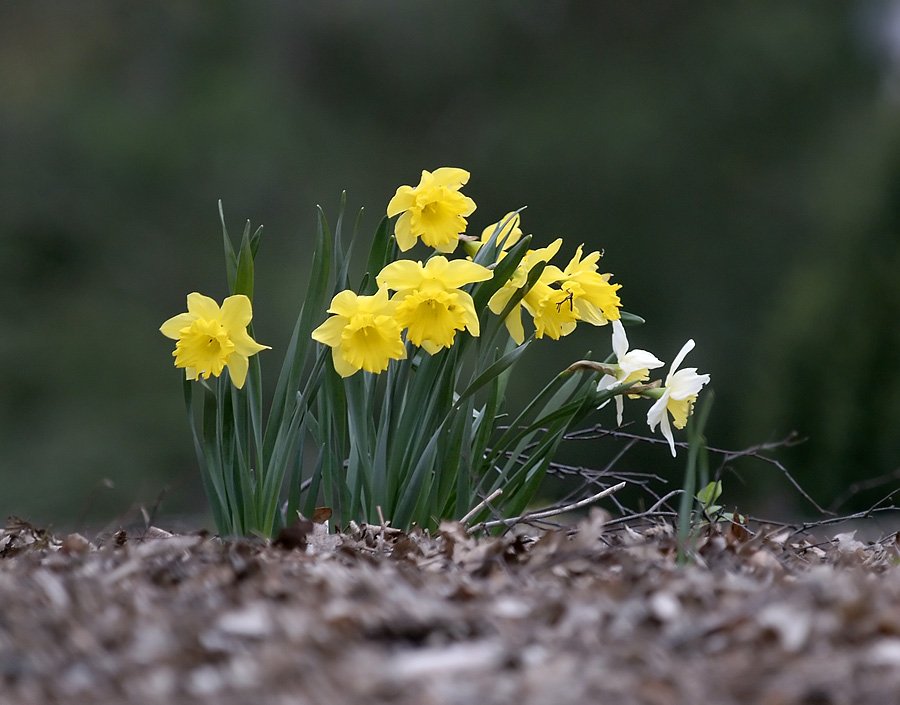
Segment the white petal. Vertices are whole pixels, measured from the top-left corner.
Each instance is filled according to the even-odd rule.
[[[666,415],[666,407],[669,396],[669,392],[667,389],[662,396],[654,402],[654,403],[648,411],[647,417],[647,421],[650,428],[651,432],[655,431],[657,426]]]
[[[619,358],[619,364],[623,371],[623,378],[638,370],[645,370],[654,369],[663,366],[664,363],[647,351],[641,350],[633,350]]]
[[[666,381],[666,386],[669,386],[669,380],[683,361],[686,356],[695,346],[694,340],[690,339],[684,345],[673,361],[671,366],[669,375]]]
[[[612,323],[613,332],[612,337],[612,348],[620,365],[628,350],[628,342],[626,333],[623,325],[620,320],[614,320]]]
[[[598,381],[597,392],[603,391],[609,389],[618,384],[618,380],[611,375],[605,375]]]
[[[676,457],[676,449],[673,435],[669,421],[668,414],[664,413],[660,423],[660,431],[667,440],[669,444],[673,458]]]
[[[696,368],[686,368],[677,372],[670,378],[668,386],[671,398],[679,401],[687,398],[692,395],[697,394],[710,379],[708,374],[696,375]]]

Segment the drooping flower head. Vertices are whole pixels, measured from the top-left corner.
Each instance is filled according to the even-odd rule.
[[[541,262],[548,263],[561,247],[563,241],[559,238],[546,247],[528,251],[522,259],[511,277],[492,297],[489,302],[489,307],[492,312],[500,315],[518,289],[525,285],[531,269]],[[522,301],[512,309],[504,322],[511,336],[516,343],[520,345],[524,342],[524,329],[521,318]],[[549,283],[557,277],[560,270],[555,267],[547,266],[530,292],[526,295],[526,299],[535,289],[544,290],[538,287],[549,287]],[[531,296],[536,303],[539,299],[539,295]]]
[[[641,349],[628,350],[628,341],[624,327],[620,320],[613,320],[612,348],[618,362],[614,365],[615,375],[603,375],[598,384],[598,391],[609,389],[617,385],[635,382],[644,382],[649,380],[649,370],[661,367],[665,364],[650,353]],[[623,400],[621,395],[615,397],[617,412],[617,423],[621,426],[623,419]],[[628,395],[633,398],[639,395]]]
[[[396,291],[392,299],[397,305],[395,316],[401,327],[406,328],[408,340],[433,354],[442,348],[452,347],[457,331],[465,329],[473,336],[480,335],[480,326],[471,295],[459,288],[467,284],[490,279],[493,273],[487,268],[466,260],[448,261],[444,256],[434,256],[425,263],[401,260],[388,264],[377,276],[378,285]]]
[[[460,193],[460,189],[469,179],[469,172],[459,168],[443,167],[431,172],[423,170],[420,182],[415,188],[407,185],[399,187],[387,207],[388,218],[402,213],[395,226],[395,235],[400,251],[411,250],[419,237],[428,246],[445,253],[453,252],[458,244],[460,234],[464,233],[467,225],[466,219],[476,208],[474,201]]]
[[[535,327],[535,338],[540,339],[546,336],[556,340],[569,334],[575,329],[579,316],[575,303],[574,293],[567,289],[557,289],[546,282],[554,282],[559,278],[560,270],[550,264],[545,270],[536,284],[524,297],[523,304],[533,318]]]
[[[174,353],[176,367],[185,369],[187,379],[218,377],[227,366],[233,384],[238,388],[243,388],[249,365],[249,357],[270,347],[256,343],[246,330],[252,318],[252,307],[249,298],[244,295],[231,296],[225,299],[221,307],[211,298],[195,292],[188,295],[187,302],[188,311],[168,319],[159,330],[169,338],[177,341]]]
[[[332,301],[328,313],[334,314],[312,332],[311,337],[315,340],[331,347],[334,368],[343,377],[348,377],[361,369],[378,374],[388,368],[389,360],[406,358],[406,349],[402,339],[402,328],[394,316],[396,303],[389,300],[387,289],[381,289],[373,296],[360,296],[349,290],[338,293]]]
[[[648,412],[647,420],[651,431],[655,431],[657,424],[669,444],[673,457],[676,455],[674,440],[668,416],[672,414],[672,424],[678,429],[684,428],[691,413],[698,394],[702,387],[710,381],[709,374],[698,375],[695,368],[677,369],[695,345],[693,340],[688,340],[674,360],[661,390],[650,390],[660,395]]]
[[[596,251],[582,258],[583,245],[579,245],[572,259],[563,271],[563,277],[560,283],[561,289],[572,294],[570,301],[578,314],[578,318],[596,326],[605,325],[608,321],[619,320],[621,301],[616,292],[622,285],[608,283],[611,275],[597,273],[597,263],[601,255]]]

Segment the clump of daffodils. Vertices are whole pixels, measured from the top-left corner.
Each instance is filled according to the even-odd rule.
[[[562,237],[534,248],[517,210],[471,235],[466,234],[476,203],[461,192],[471,176],[464,169],[444,167],[422,173],[417,186],[399,186],[373,239],[363,282],[353,289],[339,227],[332,236],[321,211],[311,275],[268,415],[262,410],[261,371],[256,353],[269,348],[253,340],[251,300],[260,230],[250,236],[249,224],[238,249],[234,249],[222,220],[230,295],[221,304],[196,292],[187,297],[187,311],[168,319],[159,330],[175,342],[174,366],[184,371],[186,403],[200,423],[192,422],[204,482],[217,524],[223,534],[271,534],[301,512],[308,516],[322,501],[335,511],[336,522],[390,520],[395,527],[436,526],[441,519],[462,517],[489,495],[502,513],[521,512],[535,493],[559,443],[576,423],[614,399],[618,424],[622,424],[625,398],[652,398],[647,420],[652,431],[658,427],[675,455],[673,428],[684,429],[700,389],[710,380],[694,368],[678,369],[694,343],[690,340],[677,355],[665,380],[650,381],[651,372],[665,364],[645,350],[630,350],[623,323],[641,320],[622,311],[621,286],[599,268],[602,254],[578,244],[563,267],[552,262],[565,247]],[[604,363],[584,361],[562,369],[518,416],[505,409],[505,391],[515,363],[534,341],[570,336],[580,324],[601,327],[611,323],[613,355]],[[307,468],[304,447],[317,449],[318,460]],[[195,403],[192,383],[202,380],[202,401]],[[418,258],[404,255],[415,247],[426,248]]]

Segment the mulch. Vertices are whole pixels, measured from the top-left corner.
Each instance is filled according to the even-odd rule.
[[[78,535],[55,536],[16,519],[0,532],[0,703],[22,705],[43,703],[238,704],[301,703],[437,705],[632,703],[865,705],[900,702],[900,553],[895,537],[864,544],[847,532],[819,542],[783,529],[706,526],[688,566],[677,566],[673,529],[665,523],[610,529],[597,509],[577,526],[548,532],[526,529],[500,537],[471,537],[460,524],[445,523],[436,535],[363,525],[332,535],[322,525],[302,522],[278,541],[223,541],[210,535],[172,534],[153,528],[130,535],[122,532],[90,542]]]

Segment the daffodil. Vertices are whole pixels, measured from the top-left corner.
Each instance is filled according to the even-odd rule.
[[[348,377],[361,369],[375,373],[385,371],[391,359],[402,359],[406,357],[406,349],[402,339],[402,328],[395,317],[396,303],[390,300],[387,289],[381,289],[373,296],[360,296],[349,290],[340,292],[333,299],[327,313],[334,314],[312,332],[311,337],[315,340],[331,347],[334,368],[343,377]]]
[[[471,295],[459,288],[467,284],[490,279],[493,273],[487,268],[467,260],[448,261],[444,256],[434,256],[425,263],[401,260],[388,264],[379,274],[376,279],[380,287],[392,289],[396,292],[392,299],[397,305],[395,316],[401,327],[406,328],[408,340],[433,354],[442,348],[452,347],[457,331],[465,329],[474,336],[481,334],[478,318]]]
[[[600,380],[597,388],[599,392],[617,385],[649,381],[649,370],[661,367],[665,364],[646,350],[629,350],[627,336],[623,325],[620,320],[613,320],[612,348],[618,362],[613,366],[614,374],[606,374]],[[621,395],[615,397],[617,412],[617,423],[621,426],[623,419],[623,400]],[[628,395],[633,399],[639,395]]]
[[[575,328],[579,319],[579,314],[575,304],[575,293],[567,289],[558,289],[542,281],[544,279],[557,280],[559,272],[557,267],[548,266],[539,280],[523,299],[523,303],[525,307],[533,317],[535,328],[535,337],[541,339],[546,335],[555,340],[565,336],[572,332]]]
[[[477,208],[474,201],[460,193],[460,188],[468,181],[470,174],[463,169],[444,167],[431,172],[423,170],[420,182],[415,188],[407,185],[399,187],[387,207],[388,218],[401,214],[395,226],[395,235],[400,251],[411,250],[419,237],[427,245],[441,252],[449,253],[454,251],[458,243],[460,234],[465,232],[467,224],[466,218]]]
[[[672,414],[672,425],[680,429],[684,427],[693,410],[693,406],[699,392],[710,379],[708,374],[698,375],[695,368],[677,369],[695,345],[693,340],[688,340],[674,360],[662,388],[645,392],[648,396],[658,397],[648,412],[647,420],[651,431],[655,431],[657,424],[668,442],[673,456],[677,455],[668,415]]]
[[[176,348],[173,353],[175,367],[185,369],[187,379],[218,377],[227,366],[233,384],[238,388],[242,388],[245,382],[249,365],[249,357],[270,347],[256,343],[246,330],[252,318],[251,302],[246,295],[237,295],[226,298],[221,307],[211,298],[195,292],[188,295],[187,302],[188,311],[168,319],[159,330],[168,338],[176,340]]]
[[[492,312],[498,315],[502,312],[518,289],[525,285],[529,273],[534,266],[541,262],[549,262],[561,247],[563,241],[559,238],[546,247],[528,251],[520,262],[512,276],[507,281],[492,297],[489,302],[489,307]],[[504,322],[511,336],[516,343],[520,345],[524,342],[524,329],[521,318],[521,301],[509,313]],[[535,288],[546,287],[559,276],[560,271],[557,267],[547,266],[538,281],[526,295],[527,298]],[[532,298],[535,304],[539,302],[540,296],[535,294]]]
[[[559,287],[571,295],[570,302],[578,314],[578,318],[596,326],[603,326],[609,321],[618,320],[621,302],[616,292],[622,285],[608,283],[611,275],[597,273],[597,263],[601,255],[596,251],[582,258],[583,245],[579,245],[572,259],[563,271],[563,277]]]

